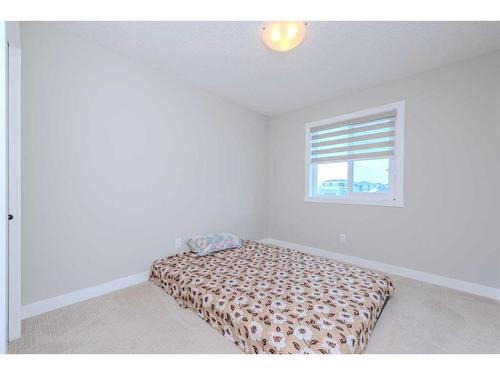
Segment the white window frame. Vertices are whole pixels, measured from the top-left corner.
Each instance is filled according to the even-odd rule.
[[[305,126],[305,202],[331,203],[357,205],[366,205],[400,207],[404,207],[404,123],[405,101],[398,102],[338,116],[308,123]],[[310,128],[330,124],[336,122],[342,122],[386,112],[396,110],[396,117],[394,130],[395,134],[394,139],[394,155],[389,158],[389,174],[391,193],[349,193],[347,197],[322,197],[312,196],[315,169],[311,163],[310,156]],[[353,161],[348,161],[348,184],[352,185],[352,177]],[[353,190],[349,186],[349,191]]]

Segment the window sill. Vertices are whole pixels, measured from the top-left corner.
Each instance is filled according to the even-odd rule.
[[[305,197],[304,201],[312,203],[331,203],[335,204],[358,205],[378,206],[385,207],[397,207],[401,208],[404,207],[404,202],[397,200],[374,200],[352,199],[335,199],[329,198],[309,197]]]

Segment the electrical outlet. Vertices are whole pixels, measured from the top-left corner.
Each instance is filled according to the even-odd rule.
[[[175,239],[175,246],[177,250],[178,248],[178,250],[182,248],[182,238],[179,237]]]
[[[346,243],[347,241],[347,239],[346,234],[342,233],[339,235],[339,239],[340,243]]]

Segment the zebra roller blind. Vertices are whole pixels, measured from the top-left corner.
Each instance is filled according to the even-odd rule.
[[[394,153],[394,138],[395,132],[396,110],[346,121],[333,123],[310,128],[310,161],[315,164],[362,159],[371,159],[391,157]]]

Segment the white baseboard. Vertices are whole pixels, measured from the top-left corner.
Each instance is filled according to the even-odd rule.
[[[312,254],[368,268],[421,281],[493,299],[500,300],[500,290],[492,287],[437,275],[393,265],[312,247],[279,240],[270,238],[266,238],[259,241],[265,243],[300,250]],[[115,280],[92,287],[79,290],[26,305],[21,307],[21,318],[25,319],[66,306],[96,297],[138,284],[148,280],[149,272],[144,272]]]
[[[259,240],[266,243],[293,249],[301,250],[310,254],[324,257],[368,268],[425,282],[452,289],[485,297],[500,300],[500,289],[456,279],[446,277],[393,265],[357,257],[302,245],[270,238]]]
[[[149,276],[149,271],[140,273],[118,279],[91,287],[79,290],[22,306],[21,309],[21,319],[26,319],[40,314],[67,306],[76,303],[96,297],[121,289],[125,288],[147,281]]]

